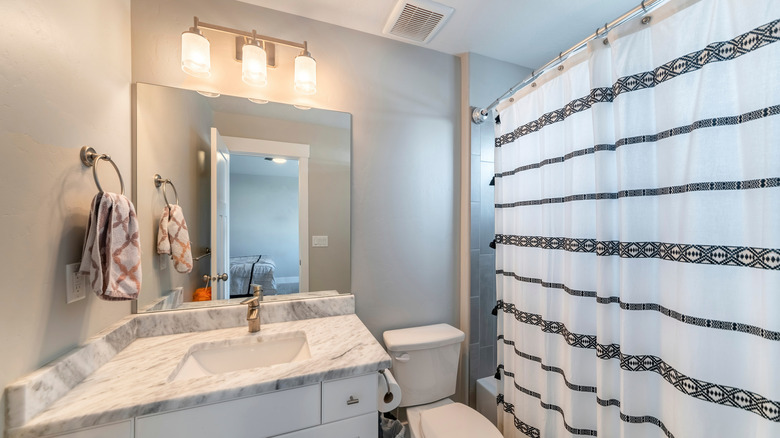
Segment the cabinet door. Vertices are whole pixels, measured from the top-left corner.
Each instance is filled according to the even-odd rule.
[[[322,423],[327,423],[368,413],[377,411],[377,381],[378,377],[375,372],[364,376],[324,382],[322,383]]]
[[[136,418],[136,438],[210,438],[219,437],[242,438],[265,438],[300,429],[312,427],[320,424],[320,384],[308,386],[182,410]]]
[[[133,438],[133,419],[117,423],[81,430],[65,434],[48,436],[50,438]]]
[[[375,411],[361,416],[347,419],[279,436],[275,438],[377,438],[379,425],[378,415]]]

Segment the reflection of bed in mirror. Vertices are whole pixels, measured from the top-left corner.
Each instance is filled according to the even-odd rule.
[[[275,277],[276,264],[272,258],[266,255],[253,255],[249,256],[238,256],[230,257],[230,298],[250,297],[253,293],[252,284],[262,284],[264,295],[280,295],[291,294],[299,292],[299,277]]]
[[[274,295],[278,294],[274,273],[276,266],[274,261],[268,255],[253,255],[249,256],[238,256],[230,257],[230,271],[229,276],[231,297],[247,297],[252,295],[252,284],[259,284],[263,286],[263,295]]]

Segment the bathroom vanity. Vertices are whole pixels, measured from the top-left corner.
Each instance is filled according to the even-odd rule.
[[[145,438],[188,438],[221,436],[263,438],[355,437],[373,438],[377,437],[377,370],[389,368],[390,358],[355,315],[352,295],[318,299],[261,304],[262,331],[248,334],[244,306],[238,306],[135,315],[119,322],[65,357],[7,386],[7,438],[46,437],[88,438],[108,437]]]

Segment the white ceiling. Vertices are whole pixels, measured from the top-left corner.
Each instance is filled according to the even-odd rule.
[[[639,4],[641,0],[438,0],[438,2],[455,8],[455,12],[439,33],[425,47],[454,55],[471,52],[534,69],[540,66],[596,31],[597,27],[603,26]],[[239,0],[244,2],[372,34],[397,39],[382,34],[382,30],[397,0]]]

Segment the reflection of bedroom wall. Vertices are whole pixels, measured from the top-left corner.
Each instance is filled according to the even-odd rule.
[[[180,274],[174,270],[170,258],[161,260],[156,251],[157,228],[164,206],[162,189],[154,186],[153,175],[157,173],[173,182],[178,192],[180,205],[183,210],[193,245],[193,256],[199,255],[209,244],[210,232],[209,199],[197,193],[209,193],[209,161],[199,163],[196,151],[206,151],[205,157],[209,157],[210,143],[209,129],[213,122],[212,111],[199,95],[190,91],[165,87],[147,86],[142,84],[137,87],[138,99],[136,147],[138,151],[136,188],[137,200],[136,204],[142,241],[142,259],[143,275],[142,290],[139,299],[139,310],[159,296],[182,285],[185,301],[191,301],[194,288],[202,286],[201,276],[209,271],[209,257],[195,263],[191,274]],[[176,202],[171,188],[167,190],[169,203]]]
[[[350,239],[350,151],[347,146],[351,141],[351,130],[325,126],[251,116],[220,113],[214,114],[214,122],[222,135],[306,144],[310,144],[309,177],[309,235],[328,235],[330,245],[325,248],[313,248],[309,240],[310,274],[310,291],[327,290],[337,290],[341,292],[351,292]]]
[[[275,277],[298,276],[298,179],[293,177],[238,174],[230,173],[230,256],[267,255],[276,262]],[[241,156],[231,155],[231,161],[240,160]]]

